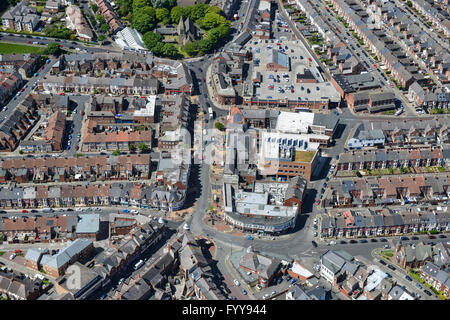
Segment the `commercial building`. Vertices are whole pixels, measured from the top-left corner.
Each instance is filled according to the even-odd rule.
[[[298,214],[300,213],[306,182],[303,178],[299,177],[292,178],[288,183],[275,182],[260,184],[255,184],[255,192],[247,192],[238,188],[236,176],[224,176],[223,190],[225,221],[244,231],[249,231],[255,233],[266,233],[275,235],[287,232],[294,228]]]

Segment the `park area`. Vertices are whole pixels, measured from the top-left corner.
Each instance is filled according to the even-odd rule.
[[[41,51],[41,47],[36,46],[24,45],[14,44],[2,42],[0,42],[0,54],[12,54],[33,53],[38,53]]]

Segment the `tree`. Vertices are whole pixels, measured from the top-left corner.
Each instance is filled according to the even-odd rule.
[[[90,5],[93,12],[96,13],[97,13],[98,9],[98,5],[94,4],[96,3],[91,3],[91,5]]]
[[[182,17],[184,18],[191,17],[191,15],[193,8],[192,6],[188,6],[180,8],[182,9]]]
[[[142,142],[138,144],[138,149],[142,152],[149,150],[149,146],[146,144]]]
[[[176,6],[171,9],[170,15],[172,23],[177,24],[178,24],[180,19],[183,14],[183,9],[181,7],[177,6]]]
[[[220,25],[230,26],[231,25],[229,21],[224,17],[218,14],[214,13],[207,13],[205,16],[197,21],[200,27],[207,30],[217,27]]]
[[[226,128],[225,127],[221,122],[216,122],[215,124],[215,128],[221,131],[222,131]]]
[[[102,16],[104,15],[98,14],[96,15],[96,19],[99,24],[103,24],[106,23],[106,19]]]
[[[160,8],[156,9],[156,17],[158,21],[164,23],[162,24],[167,24],[169,23],[171,18],[170,17],[170,11],[166,8]]]
[[[106,37],[105,36],[101,34],[101,35],[98,36],[98,41],[100,42],[104,41]]]
[[[104,33],[108,33],[110,31],[110,27],[109,24],[105,23],[103,23],[100,28],[100,30]]]
[[[147,0],[134,0],[132,5],[133,11],[134,12],[138,11],[140,8],[144,8],[148,6],[151,6],[151,1]]]
[[[161,43],[162,37],[160,34],[150,31],[147,31],[143,36],[143,38],[142,38],[145,45],[149,50],[153,51],[152,49],[159,43]]]
[[[223,15],[223,12],[219,7],[215,6],[209,6],[206,11],[206,13],[214,13],[219,15]]]
[[[117,13],[122,17],[126,16],[132,13],[133,7],[133,0],[116,0],[116,2],[119,8],[117,9]]]
[[[201,55],[208,53],[213,47],[216,44],[211,41],[212,40],[206,39],[202,39],[198,41],[199,51]]]
[[[155,10],[151,7],[140,8],[137,12],[136,11],[133,15],[132,22],[132,28],[136,29],[138,31],[143,34],[149,31],[154,29],[156,21],[156,14]]]
[[[206,11],[209,7],[209,5],[205,4],[195,4],[192,8],[190,15],[190,18],[195,21],[196,21],[204,17],[206,13]]]
[[[160,42],[157,43],[157,44],[152,47],[151,52],[157,56],[159,56],[163,55],[164,43]]]
[[[173,44],[169,43],[165,43],[163,47],[162,54],[167,57],[174,59],[178,58],[180,55],[178,48]]]
[[[114,156],[119,156],[120,154],[120,150],[117,149],[113,151],[112,154]]]
[[[7,0],[10,6],[15,6],[19,1],[20,0]]]
[[[175,6],[176,2],[176,0],[151,0],[151,3],[153,7],[157,9],[160,8],[165,8],[170,9]]]
[[[45,49],[43,50],[43,54],[53,55],[57,56],[64,52],[63,51],[60,47],[59,44],[55,43],[49,43]]]
[[[131,144],[129,146],[129,151],[133,152],[133,151],[137,150],[136,149],[135,145]]]
[[[194,56],[198,55],[200,50],[197,41],[193,41],[195,42],[189,42],[184,45],[182,49],[183,49],[184,53],[185,52],[190,56]]]

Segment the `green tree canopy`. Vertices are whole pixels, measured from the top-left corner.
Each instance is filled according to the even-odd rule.
[[[208,8],[209,8],[209,5],[205,4],[195,4],[192,8],[189,16],[192,20],[196,21],[204,17]]]
[[[155,10],[151,7],[146,7],[144,8],[140,8],[137,12],[133,13],[132,26],[132,28],[136,29],[138,31],[143,34],[149,31],[154,29],[156,22],[156,14]]]
[[[175,6],[176,2],[176,0],[151,0],[152,6],[155,8],[166,8],[170,10],[171,8]]]
[[[178,48],[173,44],[171,43],[165,43],[163,47],[162,54],[167,57],[174,59],[178,58],[180,55]]]
[[[108,33],[110,31],[110,27],[109,24],[105,23],[103,23],[100,28],[100,30],[104,33]]]
[[[223,15],[223,12],[219,7],[215,6],[209,6],[206,11],[206,13],[213,13],[221,15]]]
[[[171,9],[170,15],[172,23],[177,24],[178,24],[181,17],[183,13],[183,9],[181,7],[177,6],[176,6]]]
[[[156,17],[158,21],[164,24],[168,24],[169,23],[171,19],[170,15],[170,11],[166,8],[159,8],[157,9],[156,10]]]
[[[229,27],[231,26],[231,22],[229,21],[223,16],[217,13],[211,12],[205,14],[205,16],[197,21],[202,28],[206,29],[210,29],[221,25]]]
[[[114,156],[119,156],[120,154],[120,150],[117,149],[113,151],[112,154]]]
[[[140,8],[144,8],[152,5],[150,0],[133,0],[132,2],[132,6],[133,12],[135,12],[139,10]]]
[[[98,14],[96,16],[96,20],[97,20],[99,24],[103,24],[106,23],[106,19],[102,16],[104,15]]]
[[[159,43],[161,43],[162,37],[160,34],[150,31],[149,31],[145,33],[142,38],[145,45],[149,50],[153,51],[153,48]]]
[[[116,4],[118,5],[117,13],[122,17],[126,16],[131,13],[132,13],[133,9],[133,0],[116,0]]]
[[[195,56],[199,54],[200,51],[197,40],[193,42],[190,42],[186,43],[183,47],[183,51],[187,53],[190,56]]]
[[[149,150],[149,146],[146,144],[142,142],[138,144],[138,148],[141,152],[144,151]]]
[[[94,4],[96,3],[91,3],[91,5],[90,5],[93,12],[96,13],[98,10],[98,5]]]
[[[208,53],[214,47],[215,43],[208,39],[202,39],[198,41],[199,51],[201,55]]]
[[[222,131],[226,128],[225,127],[221,122],[216,122],[215,124],[215,128],[221,131]]]

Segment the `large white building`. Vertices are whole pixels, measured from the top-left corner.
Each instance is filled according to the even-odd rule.
[[[127,27],[122,30],[118,32],[117,33],[115,37],[115,42],[120,46],[122,50],[130,50],[132,51],[147,50],[147,49],[144,44],[142,38],[142,36],[137,30]]]

